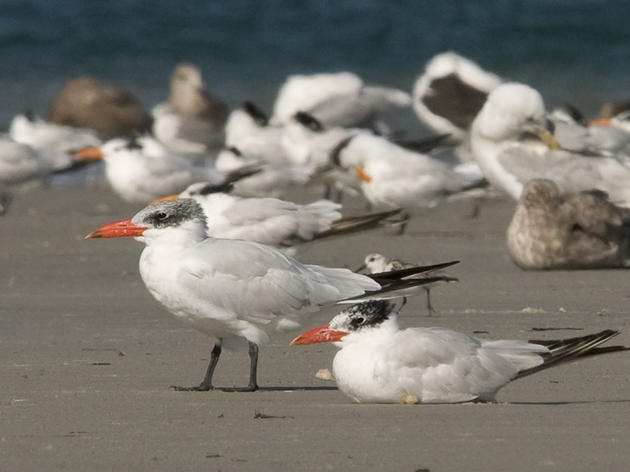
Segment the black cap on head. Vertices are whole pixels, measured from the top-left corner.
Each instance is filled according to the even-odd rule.
[[[342,312],[347,317],[347,324],[345,328],[351,331],[355,331],[366,326],[375,326],[382,323],[387,320],[394,309],[395,304],[388,300],[371,300],[358,304],[352,306]]]
[[[200,205],[192,199],[188,198],[160,202],[150,205],[142,210],[133,217],[134,224],[141,224],[156,228],[176,227],[189,220],[198,219],[206,225],[206,220],[205,215]]]
[[[310,114],[302,111],[299,111],[293,115],[293,118],[299,123],[306,127],[315,132],[320,132],[324,130],[324,127],[320,121]]]

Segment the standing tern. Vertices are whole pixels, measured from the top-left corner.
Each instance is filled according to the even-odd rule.
[[[232,184],[216,186],[210,183],[200,182],[190,186],[181,193],[161,198],[157,201],[173,200],[179,198],[193,198],[202,208],[207,220],[212,222],[208,229],[208,235],[215,238],[240,239],[262,243],[276,247],[289,248],[305,242],[376,227],[402,211],[396,210],[343,218],[340,212],[342,205],[328,200],[320,200],[307,204],[299,204],[289,201],[272,198],[246,198],[230,195]],[[374,272],[385,272],[385,269]]]
[[[401,277],[451,265],[455,262],[368,276],[357,274],[349,270],[302,264],[272,247],[249,241],[208,238],[207,229],[213,222],[207,222],[201,207],[192,198],[162,202],[146,207],[132,218],[106,225],[89,234],[87,238],[135,237],[146,245],[140,258],[140,274],[150,293],[174,315],[199,330],[216,339],[207,371],[200,385],[192,388],[176,388],[180,390],[213,390],[212,378],[223,344],[242,338],[248,341],[250,360],[250,379],[246,391],[257,390],[257,374],[258,345],[269,340],[270,333],[275,330],[297,328],[305,316],[323,306],[369,298],[395,297],[398,290],[435,281],[439,277],[416,280],[401,280]]]
[[[364,302],[350,307],[333,318],[329,324],[304,333],[292,341],[293,346],[333,341],[340,350],[333,360],[333,373],[340,390],[355,401],[361,403],[455,403],[474,401],[493,401],[498,390],[510,381],[579,357],[626,350],[630,348],[622,346],[597,347],[620,333],[614,330],[605,330],[600,333],[542,344],[517,340],[485,340],[444,328],[413,328],[401,329],[398,324],[397,313],[393,303],[381,300]]]

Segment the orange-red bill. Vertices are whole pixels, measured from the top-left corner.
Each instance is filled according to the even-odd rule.
[[[341,331],[331,330],[328,325],[326,325],[321,327],[313,329],[304,333],[293,339],[290,345],[305,345],[317,343],[332,342],[342,341],[340,340],[349,334],[349,333]]]
[[[179,199],[179,194],[175,194],[171,195],[156,199],[151,202],[151,204],[153,204],[164,201],[167,201]]]
[[[592,126],[611,126],[611,119],[607,118],[599,118],[591,121],[590,121],[589,125]]]
[[[371,182],[372,178],[368,173],[364,171],[364,169],[360,167],[356,167],[355,170],[356,174],[358,175],[360,179],[366,182]]]
[[[75,157],[86,160],[100,160],[104,158],[104,155],[100,149],[95,147],[88,147],[80,150],[75,153]]]
[[[134,237],[141,236],[147,228],[138,226],[133,224],[130,219],[123,220],[108,224],[101,227],[87,235],[85,239],[92,238],[103,238],[126,237]]]

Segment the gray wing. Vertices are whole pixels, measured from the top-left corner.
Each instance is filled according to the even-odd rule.
[[[589,157],[563,150],[539,153],[526,146],[512,146],[503,151],[498,158],[502,166],[522,183],[535,178],[546,178],[554,181],[562,193],[578,193],[585,190],[598,189],[607,192],[614,202],[630,203],[630,188],[627,184],[630,180],[630,169],[615,159],[604,157]]]
[[[381,286],[367,277],[344,269],[334,269],[303,265],[272,247],[248,241],[208,239],[187,254],[177,280],[189,292],[190,302],[228,316],[236,316],[251,322],[265,324],[271,322],[277,317],[285,317],[298,321],[302,311],[315,310],[320,306],[334,303],[341,299],[363,294],[367,290],[377,290]]]
[[[380,113],[398,107],[410,106],[411,98],[409,94],[397,89],[382,87],[363,87],[358,94],[334,96],[318,104],[309,110],[312,115],[328,126],[352,127],[367,124]]]

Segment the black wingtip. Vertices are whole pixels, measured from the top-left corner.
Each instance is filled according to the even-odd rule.
[[[321,132],[325,129],[322,123],[312,115],[308,113],[302,111],[298,111],[292,116],[296,121],[306,127],[315,132]]]
[[[601,354],[628,350],[628,346],[611,346],[600,348],[598,346],[620,334],[619,330],[607,329],[600,332],[584,336],[547,341],[527,341],[533,344],[538,344],[546,346],[549,350],[549,354],[543,354],[544,361],[541,365],[519,372],[516,378],[520,378],[548,368],[560,363],[566,362],[578,358]]]
[[[203,196],[211,194],[220,193],[231,193],[235,185],[231,182],[225,183],[215,185],[211,184],[206,185],[199,190],[198,194]]]
[[[260,126],[267,126],[269,121],[267,114],[263,112],[261,108],[260,108],[251,101],[245,101],[242,105],[242,109],[252,117],[256,123]]]
[[[433,136],[419,140],[401,140],[403,139],[390,138],[390,141],[406,149],[419,153],[428,153],[443,145],[448,145],[451,134],[447,133]],[[453,146],[457,143],[452,142],[450,146]]]
[[[378,290],[365,293],[365,294],[349,298],[343,300],[339,303],[347,303],[361,300],[378,299],[385,295],[390,294],[388,298],[395,298],[405,296],[402,294],[395,294],[394,292],[402,291],[411,288],[443,281],[448,281],[449,278],[444,276],[440,276],[428,277],[389,280],[380,284],[383,286]]]
[[[329,237],[342,235],[358,231],[378,228],[389,218],[396,215],[402,211],[401,209],[392,210],[368,214],[352,217],[348,217],[340,219],[332,223],[331,227],[327,230],[320,233],[316,236],[316,239],[321,239]]]
[[[246,178],[257,174],[263,171],[263,167],[257,163],[252,165],[248,165],[234,170],[226,174],[225,179],[222,185],[231,184]]]
[[[234,154],[235,156],[240,157],[242,156],[242,151],[241,153],[240,149],[234,146],[229,146],[225,148],[228,151]]]
[[[461,261],[451,261],[437,264],[422,266],[417,266],[399,270],[370,274],[367,276],[380,283],[383,281],[388,281],[405,278],[416,274],[438,270],[457,264]]]
[[[565,102],[564,105],[565,109],[569,114],[573,120],[577,123],[583,126],[588,126],[588,121],[585,116],[584,113],[575,106],[569,102]]]
[[[332,150],[330,154],[330,161],[334,166],[341,167],[341,153],[350,143],[357,135],[352,135],[340,141]]]

